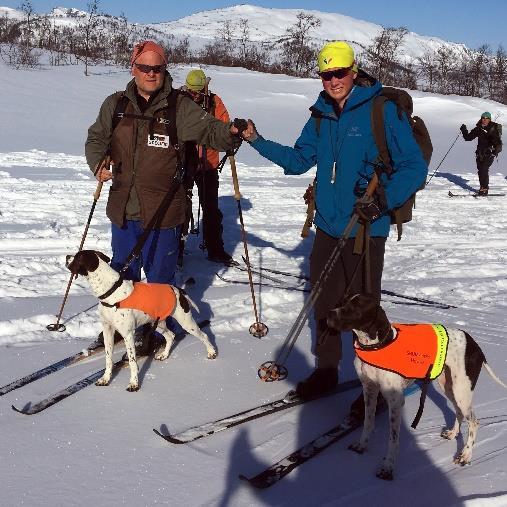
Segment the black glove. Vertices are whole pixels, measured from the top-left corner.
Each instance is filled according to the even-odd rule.
[[[379,218],[380,216],[384,214],[386,210],[384,206],[381,204],[376,196],[371,197],[365,195],[356,201],[354,205],[354,211],[359,217],[360,221],[365,222],[372,222]]]
[[[240,136],[243,131],[247,129],[248,125],[248,124],[247,120],[240,118],[235,118],[233,122],[234,127],[238,129],[238,135]]]
[[[243,138],[238,134],[232,136],[232,140],[233,148],[231,153],[229,153],[229,155],[234,154],[236,150],[240,147],[243,141]]]
[[[468,133],[468,130],[465,124],[462,124],[460,128],[460,130],[464,136],[465,135]]]

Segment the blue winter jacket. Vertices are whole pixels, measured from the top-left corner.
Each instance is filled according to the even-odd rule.
[[[316,213],[314,221],[317,227],[333,237],[340,237],[353,215],[353,206],[357,198],[355,191],[358,185],[364,191],[373,173],[373,167],[366,162],[374,162],[378,154],[371,127],[372,98],[381,92],[382,84],[368,76],[354,86],[342,112],[338,117],[327,94],[323,90],[311,110],[322,116],[318,134],[315,116],[309,118],[293,148],[259,137],[250,144],[263,156],[283,168],[285,174],[303,174],[316,164]],[[399,120],[395,103],[388,101],[385,107],[385,127],[387,144],[395,172],[391,178],[382,177],[388,208],[398,207],[423,185],[428,171],[428,167],[414,138],[406,116]],[[389,235],[390,217],[387,213],[371,224],[371,235],[385,237]],[[357,225],[350,236],[355,237]]]

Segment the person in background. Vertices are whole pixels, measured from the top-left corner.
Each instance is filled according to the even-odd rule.
[[[501,125],[492,121],[490,112],[484,112],[474,128],[469,133],[465,124],[462,124],[460,128],[465,141],[471,141],[477,138],[478,142],[476,152],[476,162],[480,186],[480,191],[476,194],[479,196],[487,196],[489,188],[489,169],[494,160],[502,150],[501,132]]]
[[[207,252],[208,260],[228,266],[238,263],[224,250],[223,235],[222,214],[218,205],[219,175],[218,171],[219,159],[219,151],[207,145],[198,145],[198,163],[194,178],[198,191],[199,200],[203,215],[203,241]],[[229,114],[221,98],[217,94],[209,92],[207,84],[209,80],[201,69],[194,69],[188,73],[185,84],[182,88],[196,103],[215,118],[223,122],[230,122]]]

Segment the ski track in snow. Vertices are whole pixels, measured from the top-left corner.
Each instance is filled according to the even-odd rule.
[[[467,319],[459,319],[472,330],[487,326],[487,332],[481,329],[480,337],[494,342],[503,335],[503,329],[490,322],[490,313],[505,313],[507,304],[507,280],[504,275],[507,262],[505,198],[453,199],[446,196],[447,191],[455,188],[447,180],[435,177],[425,190],[418,194],[413,222],[404,226],[402,242],[397,244],[393,233],[387,244],[383,287],[389,290],[412,296],[436,300],[459,307]],[[0,181],[2,188],[0,224],[1,253],[0,272],[0,298],[45,298],[63,294],[69,275],[64,266],[65,255],[77,249],[92,202],[95,183],[82,157],[34,151],[0,154]],[[310,248],[310,240],[303,242],[294,233],[300,229],[305,209],[300,196],[309,179],[269,179],[276,167],[257,168],[254,173],[239,163],[241,190],[248,205],[243,207],[246,228],[254,237],[248,250],[253,263],[293,272],[308,271],[306,255]],[[214,326],[221,326],[221,315],[228,312],[229,330],[241,329],[252,317],[248,304],[250,295],[240,285],[233,289],[242,295],[242,301],[234,306],[237,325],[231,324],[229,286],[215,277],[213,285]],[[266,320],[289,321],[298,315],[302,294],[262,287]],[[109,253],[109,224],[105,216],[106,186],[96,208],[84,246]],[[22,340],[25,333],[33,340],[51,339],[43,330],[38,337],[33,329],[51,315],[35,314],[2,324],[10,329],[0,335],[11,335],[10,345]],[[445,311],[426,308],[421,310],[432,320],[440,318],[449,325]],[[88,294],[86,283],[78,279],[72,287],[70,296]],[[80,318],[80,326],[86,328],[96,321],[95,310]],[[228,177],[221,176],[221,195],[230,195],[231,187]],[[491,185],[495,188],[507,187],[501,175],[493,175]],[[226,276],[231,279],[245,279],[244,274],[230,268]],[[242,244],[236,243],[235,257],[239,259],[243,253]],[[73,329],[75,337],[80,338],[79,329]],[[463,175],[473,182],[476,175]],[[266,181],[272,183],[271,188],[260,183]],[[227,289],[221,297],[220,287]]]

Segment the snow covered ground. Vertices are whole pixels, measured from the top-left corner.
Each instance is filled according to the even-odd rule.
[[[37,401],[104,366],[102,356],[77,364],[3,396],[0,400],[1,505],[130,506],[158,505],[227,506],[266,505],[295,506],[418,505],[507,505],[507,393],[483,373],[476,388],[475,405],[481,425],[472,465],[459,469],[451,460],[461,442],[442,441],[439,430],[453,421],[451,410],[437,390],[431,388],[422,421],[416,431],[409,428],[418,406],[418,395],[407,398],[397,476],[392,484],[375,479],[374,471],[387,443],[387,418],[381,415],[369,451],[361,457],[346,450],[357,434],[349,436],[304,465],[268,491],[253,491],[238,480],[238,474],[253,475],[337,423],[358,391],[314,402],[183,446],[172,446],[154,435],[152,427],[175,433],[192,425],[228,415],[280,397],[313,369],[312,331],[306,326],[288,362],[289,378],[285,382],[265,384],[257,380],[258,365],[274,358],[303,304],[303,293],[265,286],[256,292],[261,318],[271,329],[262,341],[250,336],[247,329],[254,320],[248,286],[224,283],[214,275],[219,272],[229,280],[246,280],[246,274],[207,262],[198,247],[198,238],[191,237],[180,281],[192,275],[197,283],[187,289],[201,309],[201,318],[212,318],[208,332],[220,350],[217,361],[207,361],[204,347],[192,336],[180,341],[167,362],[141,361],[141,391],[127,393],[128,370],[121,370],[107,389],[91,386],[36,416],[24,416],[10,409]],[[64,313],[65,333],[50,333],[45,326],[55,321],[69,275],[64,266],[64,256],[77,250],[96,186],[82,157],[84,138],[104,96],[126,84],[128,73],[99,68],[87,79],[79,67],[18,72],[1,66],[0,130],[0,386],[84,348],[99,332],[95,301],[81,278],[73,286]],[[466,328],[478,341],[495,371],[507,381],[506,313],[507,309],[507,198],[448,198],[448,191],[466,193],[477,187],[473,153],[476,145],[459,139],[436,175],[418,197],[413,222],[404,227],[404,238],[397,244],[394,233],[387,246],[383,289],[454,306],[448,309],[411,303],[402,297],[386,296],[383,304],[392,321],[441,322]],[[295,273],[308,273],[308,256],[312,240],[298,236],[306,213],[301,195],[314,174],[288,178],[245,145],[238,154],[238,171],[252,263]],[[221,95],[233,116],[253,118],[263,135],[287,143],[293,143],[321,86],[317,80],[264,75],[238,69],[210,68],[212,90]],[[505,119],[507,107],[486,100],[415,93],[415,111],[427,121],[435,146],[432,173],[457,135],[461,122],[471,127],[485,109]],[[220,204],[224,214],[226,248],[239,259],[243,250],[228,164],[221,175]],[[107,191],[105,187],[84,246],[109,252],[109,225],[104,213]],[[491,192],[505,193],[507,187],[504,152],[491,169]],[[354,376],[349,342],[342,369],[343,381]],[[171,69],[176,85],[181,85],[188,68]]]

